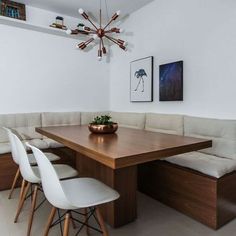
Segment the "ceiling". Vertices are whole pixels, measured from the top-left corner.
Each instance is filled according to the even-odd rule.
[[[32,0],[20,0],[20,2],[24,3],[31,6],[36,7],[43,9],[53,11],[62,14],[75,17],[79,17],[78,10],[79,8],[83,8],[86,12],[92,13],[95,17],[97,17],[100,4],[100,0]],[[118,10],[121,10],[123,16],[131,13],[137,10],[150,2],[154,1],[152,0],[106,0],[108,7],[108,13],[110,18],[112,14]],[[105,0],[101,0],[102,2],[102,9],[106,10]],[[107,19],[107,13],[106,15],[105,13],[106,17],[104,16],[105,19]]]

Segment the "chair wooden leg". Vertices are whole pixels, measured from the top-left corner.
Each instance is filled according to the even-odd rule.
[[[33,194],[32,202],[31,207],[30,215],[28,225],[27,236],[30,236],[32,225],[33,220],[34,216],[35,208],[37,199],[38,187],[39,186],[35,186]]]
[[[46,227],[45,226],[44,236],[48,236],[48,235],[50,228],[50,227],[52,223],[57,209],[54,207],[52,207],[52,209],[50,213],[50,215],[48,219]]]
[[[88,218],[87,220],[88,213],[87,208],[84,209],[85,219],[85,223],[88,224]],[[86,234],[89,235],[90,233],[89,228],[86,224]]]
[[[108,232],[102,216],[98,207],[96,207],[96,213],[98,220],[99,223],[102,231],[103,231],[103,236],[108,236]]]
[[[26,183],[27,182],[23,179],[22,181],[20,193],[19,199],[23,198],[22,197],[22,195],[24,191]]]
[[[14,180],[12,184],[11,189],[9,194],[8,199],[11,199],[12,195],[16,185],[18,179],[20,175],[20,171],[19,166],[15,175]]]
[[[24,190],[24,191],[18,205],[18,207],[17,211],[14,221],[15,224],[17,221],[19,216],[24,204],[26,196],[31,185],[31,183],[28,183],[25,189]]]
[[[69,229],[70,217],[70,213],[67,213],[65,217],[64,228],[63,232],[63,236],[68,236],[69,234]]]
[[[70,218],[72,223],[73,229],[76,229],[76,225],[74,220],[73,219],[71,211],[69,214],[70,214]]]

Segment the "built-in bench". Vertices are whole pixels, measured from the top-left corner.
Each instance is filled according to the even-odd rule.
[[[236,203],[236,121],[201,118],[178,115],[171,115],[147,113],[109,112],[61,112],[0,115],[0,127],[8,127],[14,130],[21,138],[25,142],[27,141],[41,149],[56,153],[64,157],[62,160],[74,165],[75,153],[61,144],[39,134],[35,131],[35,127],[49,126],[78,125],[84,125],[90,123],[95,116],[103,114],[110,114],[114,121],[118,122],[119,126],[137,129],[145,129],[149,131],[197,137],[213,140],[213,147],[208,149],[166,158],[162,160],[140,165],[138,168],[138,184],[139,190],[180,211],[215,229],[225,224],[236,216],[233,207]],[[4,130],[0,129],[0,190],[9,189],[16,170],[16,167],[11,159],[10,150],[10,145],[6,134]]]

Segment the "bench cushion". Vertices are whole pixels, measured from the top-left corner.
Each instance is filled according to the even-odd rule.
[[[199,151],[204,153],[232,159],[236,159],[236,121],[230,120],[222,120],[206,118],[201,118],[185,116],[184,119],[184,135],[187,136],[196,137],[200,138],[211,139],[213,142],[212,148],[206,149]]]
[[[45,141],[47,144],[49,148],[55,148],[64,147],[64,145],[58,142],[57,142],[54,140],[48,138],[44,138],[43,141]]]
[[[109,115],[109,112],[107,111],[103,111],[105,112],[81,112],[81,125],[87,125],[92,122],[95,117],[103,115]]]
[[[120,127],[132,128],[137,129],[144,129],[145,123],[145,113],[136,113],[118,112],[111,112],[110,114],[112,118],[112,121],[117,122]]]
[[[212,177],[219,178],[223,176],[228,173],[230,173],[236,170],[236,160],[226,159],[228,158],[222,158],[207,154],[198,152],[190,152],[192,153],[187,153],[174,156],[163,159],[166,161],[180,166],[187,167],[194,170],[198,171]]]
[[[11,152],[11,148],[10,143],[0,143],[0,154],[4,154],[9,153]]]
[[[81,113],[79,112],[45,112],[47,113],[42,113],[42,125],[43,127],[50,126],[55,126],[72,125],[79,125],[81,124],[80,119]]]
[[[41,127],[41,114],[39,113],[27,113],[23,114],[6,114],[0,115],[0,143],[6,143],[9,141],[8,138],[6,131],[1,128],[2,127],[7,127],[13,129],[23,140],[38,139],[42,138],[42,135],[36,132],[35,131],[35,127]]]
[[[161,114],[151,113],[147,113],[146,116],[146,121],[145,128],[146,130],[151,131],[157,132],[170,134],[183,135],[183,116],[181,115],[173,115]]]

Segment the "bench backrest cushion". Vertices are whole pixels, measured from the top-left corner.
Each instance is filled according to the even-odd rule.
[[[183,116],[181,115],[175,115],[151,113],[147,113],[146,115],[146,119],[145,130],[157,132],[170,134],[183,135]]]
[[[25,140],[38,139],[42,138],[43,137],[39,133],[35,132],[35,127],[41,127],[41,114],[39,113],[26,113],[24,114],[4,114],[0,115],[0,127],[7,127],[12,129],[21,139]],[[0,129],[0,143],[2,143],[9,142],[8,137],[6,131],[1,128]]]
[[[211,154],[216,156],[228,158],[232,159],[236,159],[236,121],[232,120],[224,120],[218,119],[202,118],[186,116],[184,118],[184,135],[187,136],[196,137],[213,140],[213,144],[212,148],[200,150],[200,152]]]
[[[103,115],[109,115],[109,112],[107,111],[103,111],[105,112],[81,112],[81,125],[87,125],[92,122],[95,117]]]
[[[42,125],[43,127],[52,126],[56,126],[73,125],[80,125],[81,123],[81,113],[79,112],[44,112],[46,113],[42,113]]]
[[[120,127],[132,128],[137,129],[144,129],[145,123],[145,113],[137,113],[119,112],[111,112],[110,114],[112,118],[112,121],[117,122]]]

